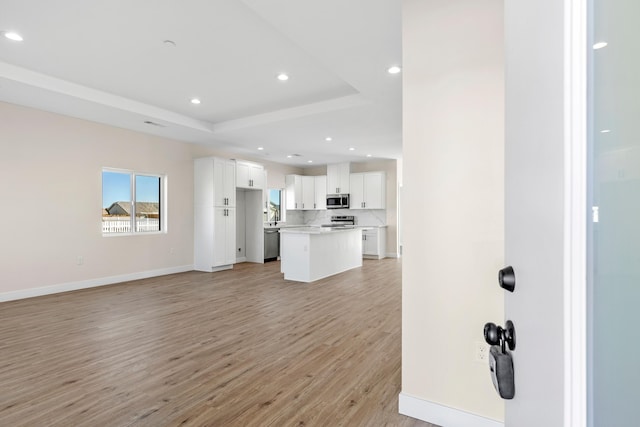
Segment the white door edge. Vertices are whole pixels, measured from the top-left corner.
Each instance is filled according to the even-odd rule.
[[[587,45],[587,0],[565,0],[565,126],[565,192],[564,261],[565,265],[564,292],[564,365],[564,425],[568,427],[585,427],[587,423],[587,309],[587,156]]]

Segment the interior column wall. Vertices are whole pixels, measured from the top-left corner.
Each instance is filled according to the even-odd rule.
[[[504,405],[492,387],[488,366],[475,360],[475,349],[483,340],[483,325],[489,321],[503,324],[503,292],[497,284],[497,271],[504,266],[504,86],[503,5],[502,0],[404,0],[403,5],[403,175],[402,222],[405,232],[403,236],[403,338],[402,395],[411,396],[427,408],[435,406],[471,414],[498,422],[504,420]],[[436,423],[427,409],[425,419]],[[463,425],[451,422],[444,425]]]

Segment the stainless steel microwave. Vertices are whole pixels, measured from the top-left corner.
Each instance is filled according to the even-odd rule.
[[[342,209],[349,208],[349,194],[331,194],[327,195],[327,199],[326,206],[327,209]]]

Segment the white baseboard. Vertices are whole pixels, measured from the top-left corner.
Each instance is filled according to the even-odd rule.
[[[491,419],[421,399],[404,393],[400,393],[399,398],[399,413],[414,418],[444,427],[504,427],[504,423]]]
[[[42,287],[0,293],[0,302],[10,301],[71,291],[101,286],[123,282],[184,272],[193,270],[193,265],[187,265],[154,270],[145,271],[127,274],[99,278],[73,282],[65,283]]]
[[[391,258],[399,258],[399,257],[398,253],[394,252],[387,252],[386,255],[386,257]]]

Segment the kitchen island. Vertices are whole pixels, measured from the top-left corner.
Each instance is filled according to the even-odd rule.
[[[362,230],[358,228],[303,227],[280,229],[281,272],[283,272],[285,280],[289,280],[309,283],[350,269],[362,266]]]

